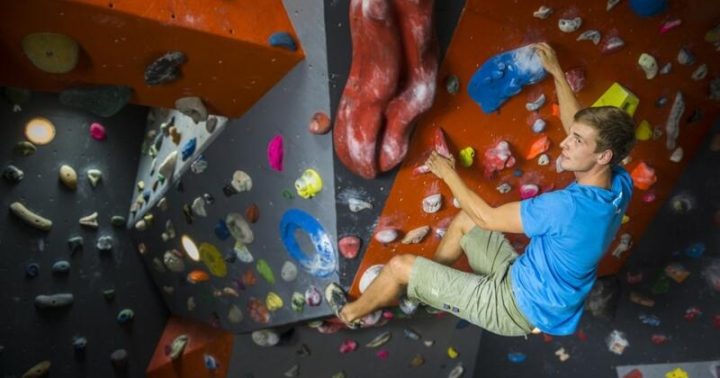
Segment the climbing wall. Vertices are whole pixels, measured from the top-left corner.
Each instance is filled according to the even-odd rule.
[[[33,0],[20,2],[10,1],[0,3],[0,47],[5,69],[0,72],[0,84],[50,91],[58,91],[79,86],[98,85],[125,85],[133,90],[131,102],[148,106],[172,108],[178,98],[190,95],[202,97],[214,114],[238,117],[255,103],[303,58],[302,48],[293,51],[269,44],[285,45],[287,38],[277,38],[274,33],[285,33],[290,40],[298,41],[280,0],[259,1],[250,6],[243,2],[207,2],[202,0],[178,1],[165,0],[157,1],[128,0],[120,1],[79,0],[46,2]],[[163,82],[146,78],[144,74],[149,65],[169,52],[184,53],[184,62],[177,72],[182,80]],[[26,38],[36,33],[56,33],[69,37],[72,43],[43,43],[49,40],[41,37],[29,46],[25,46]],[[31,62],[30,56],[43,65],[60,69],[48,72]]]
[[[60,104],[56,94],[34,92],[19,103],[20,108],[15,108],[3,98],[0,102],[0,169],[4,170],[0,184],[0,200],[3,210],[0,229],[0,376],[19,377],[37,363],[47,360],[51,363],[49,375],[55,377],[79,377],[110,376],[114,375],[113,353],[120,357],[118,374],[140,376],[148,363],[155,343],[159,338],[168,314],[124,227],[127,204],[131,197],[132,185],[147,109],[130,105],[115,116],[105,119]],[[55,125],[55,138],[47,145],[36,145],[33,153],[24,156],[16,145],[27,140],[24,130],[26,123],[34,117],[44,117]],[[18,202],[37,214],[53,222],[49,231],[35,229],[8,210],[13,202]],[[43,307],[42,295],[72,294],[73,303],[57,308]],[[75,189],[70,189],[59,180],[59,170],[65,164],[76,172]],[[19,181],[15,175],[5,173],[12,164],[24,173]],[[88,179],[90,170],[98,170],[102,177],[94,184]],[[91,217],[95,214],[95,222],[80,222],[80,218]],[[103,133],[96,132],[99,121]]]
[[[213,141],[184,159],[185,171],[177,171],[164,197],[138,211],[135,217],[145,225],[132,224],[132,234],[165,301],[173,314],[197,320],[235,332],[241,332],[286,324],[331,314],[320,295],[327,283],[338,280],[338,260],[335,242],[334,186],[330,135],[312,133],[308,128],[318,112],[329,114],[324,28],[322,2],[285,1],[285,6],[307,57],[240,119],[232,119],[214,131]],[[162,150],[182,152],[184,137],[176,146],[168,134],[162,143]],[[191,239],[199,250],[199,261],[193,261],[191,250],[181,242],[184,235]],[[207,133],[203,123],[190,127],[190,132]],[[139,175],[148,174],[151,164],[141,165]],[[158,153],[156,171],[162,162]],[[168,221],[172,224],[173,233],[168,232]],[[151,161],[151,156],[143,155],[144,161]],[[182,162],[178,155],[176,171]]]
[[[498,54],[533,42],[546,41],[556,48],[564,70],[579,68],[585,72],[586,85],[577,95],[582,104],[590,106],[616,81],[640,98],[635,118],[638,123],[646,119],[655,137],[638,143],[626,168],[631,171],[643,162],[655,169],[657,181],[649,190],[637,190],[627,214],[629,219],[617,235],[626,234],[637,240],[659,207],[668,197],[670,189],[718,113],[717,101],[708,100],[710,81],[718,75],[717,52],[712,44],[704,40],[706,33],[718,24],[719,4],[697,1],[683,3],[671,2],[668,11],[654,17],[640,18],[625,1],[608,11],[604,2],[590,4],[561,1],[511,3],[468,1],[438,75],[438,90],[434,105],[419,121],[406,159],[397,175],[372,234],[388,229],[399,231],[400,238],[384,245],[373,238],[364,241],[368,245],[354,280],[352,293],[357,294],[359,280],[370,266],[384,263],[396,254],[404,253],[431,256],[439,241],[438,234],[458,211],[452,204],[453,198],[445,185],[431,174],[419,175],[413,173],[433,147],[433,139],[437,129],[444,130],[452,154],[471,146],[476,152],[474,165],[457,168],[466,182],[493,206],[520,199],[519,188],[525,184],[535,184],[544,192],[564,187],[573,179],[572,173],[556,173],[554,161],[560,151],[558,145],[564,137],[560,121],[553,113],[554,89],[551,79],[526,88],[495,111],[487,115],[468,95],[468,82],[477,69],[487,60]],[[682,92],[686,111],[681,115],[678,144],[686,156],[676,163],[669,160],[674,150],[666,148],[665,124],[677,92]],[[517,160],[514,168],[502,170],[489,179],[483,175],[482,158],[486,150],[495,146],[500,140],[506,140]],[[636,62],[643,51],[655,56],[660,66],[672,62],[670,73],[648,80]],[[534,141],[546,135],[551,143],[548,153],[552,165],[540,166],[537,159],[525,159]],[[631,251],[608,255],[601,262],[599,275],[617,272]],[[400,239],[411,230],[427,225],[432,231],[418,244],[401,244]],[[558,29],[559,18],[582,17],[582,28],[566,34]],[[436,194],[442,194],[441,210],[431,214],[425,213],[421,205],[424,198]],[[576,40],[582,32],[595,28],[604,36],[597,46],[590,40]],[[611,36],[619,36],[626,44],[617,50],[603,53],[603,47]],[[543,93],[549,101],[535,112],[526,110],[526,105]],[[452,74],[459,79],[460,91],[452,95],[444,88]],[[695,56],[691,64],[680,64],[676,58],[683,47]],[[542,4],[555,10],[547,19],[532,17]],[[542,134],[534,133],[530,127],[537,118],[542,118],[548,126]],[[703,64],[707,64],[708,75],[695,81],[690,77]],[[527,241],[522,237],[509,235],[517,250],[521,252]],[[513,189],[504,195],[495,188],[504,182]],[[668,30],[666,21],[681,20],[681,25]],[[457,267],[467,269],[466,261],[459,261]]]

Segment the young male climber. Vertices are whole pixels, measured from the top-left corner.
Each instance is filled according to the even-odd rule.
[[[561,165],[563,169],[574,173],[576,180],[566,188],[542,194],[534,198],[492,207],[466,185],[455,170],[454,161],[433,152],[426,163],[432,173],[443,180],[461,205],[461,210],[451,223],[432,259],[406,254],[393,257],[362,295],[355,302],[347,302],[344,292],[337,284],[330,284],[325,291],[326,299],[339,318],[351,328],[358,327],[362,317],[382,307],[392,305],[402,294],[438,309],[450,312],[496,334],[514,336],[542,332],[554,335],[566,335],[574,332],[582,315],[584,300],[595,282],[598,263],[616,234],[632,194],[632,182],[629,173],[618,164],[630,153],[635,141],[633,120],[626,112],[614,107],[581,108],[566,80],[553,49],[545,42],[534,46],[546,71],[554,78],[560,109],[561,122],[568,136],[561,143]],[[516,254],[502,232],[526,234],[531,240],[522,255]],[[474,272],[468,273],[449,267],[464,253]]]

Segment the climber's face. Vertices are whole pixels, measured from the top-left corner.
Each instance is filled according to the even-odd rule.
[[[612,157],[612,150],[596,151],[598,134],[596,129],[590,126],[578,122],[574,122],[568,135],[560,144],[562,150],[561,157],[561,165],[564,170],[580,173],[590,171],[597,165],[607,165]]]

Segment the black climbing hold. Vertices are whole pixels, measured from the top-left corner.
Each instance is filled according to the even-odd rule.
[[[69,239],[68,240],[68,245],[72,255],[83,250],[84,241],[82,236],[76,236]]]
[[[113,351],[110,357],[112,365],[116,370],[122,371],[127,368],[128,352],[124,349],[120,349]]]
[[[178,51],[169,52],[156,60],[146,68],[144,75],[145,82],[149,85],[155,85],[167,83],[177,80],[181,76],[180,66],[187,61],[185,54]]]
[[[26,277],[31,279],[37,277],[39,274],[39,265],[36,263],[30,263],[26,265],[25,270]]]
[[[206,193],[202,195],[204,199],[207,204],[213,204],[215,200],[214,201],[214,197],[210,194],[208,193]]]
[[[222,189],[224,194],[228,197],[238,193],[237,190],[235,190],[231,184],[227,184]]]
[[[110,301],[114,300],[115,296],[115,290],[113,289],[107,289],[103,291],[103,297],[104,297],[106,301]]]
[[[112,216],[111,220],[111,224],[116,227],[122,227],[126,225],[126,220],[124,217],[115,215],[117,216]]]
[[[186,223],[188,224],[192,224],[193,222],[192,211],[190,205],[186,204],[183,204],[182,211],[185,218]]]
[[[2,171],[2,177],[10,183],[15,184],[19,183],[23,179],[24,175],[23,171],[13,165],[9,165]]]
[[[128,102],[132,95],[132,88],[125,86],[111,86],[101,86],[77,88],[68,89],[61,92],[59,96],[60,102],[64,105],[82,109],[102,117],[111,117],[120,111]]]

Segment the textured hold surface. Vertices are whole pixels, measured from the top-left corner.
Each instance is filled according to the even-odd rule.
[[[313,134],[321,135],[325,134],[329,132],[331,128],[331,124],[329,116],[323,112],[316,112],[313,116],[309,124],[308,129]]]
[[[206,108],[201,98],[194,96],[190,97],[184,97],[176,100],[175,105],[176,109],[182,113],[193,119],[194,123],[199,123],[208,120],[208,113]]]
[[[132,96],[133,92],[132,88],[125,86],[97,86],[93,87],[72,88],[62,91],[59,96],[60,102],[65,105],[72,107],[76,107],[102,117],[110,117],[118,113],[128,102]]]
[[[172,52],[169,52],[157,59],[146,68],[144,75],[145,82],[149,85],[155,85],[167,83],[177,80],[181,74],[180,68],[187,60],[183,52],[176,51]]]
[[[29,369],[23,374],[22,378],[38,378],[47,376],[52,363],[48,360],[40,362],[35,365]]]

